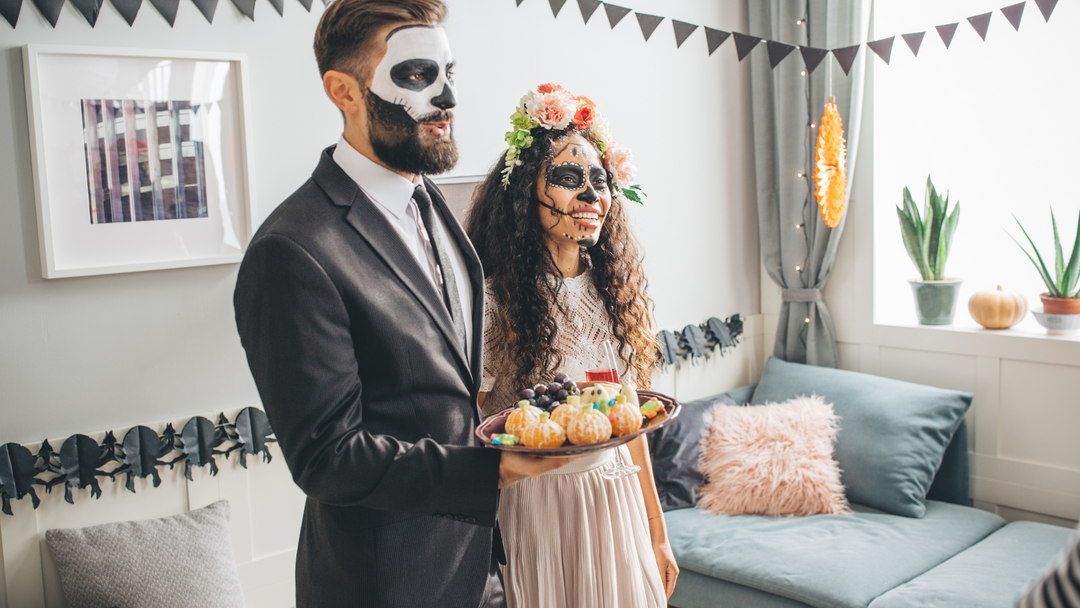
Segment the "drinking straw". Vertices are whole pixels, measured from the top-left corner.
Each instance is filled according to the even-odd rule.
[[[619,384],[620,382],[619,374],[613,349],[610,340],[604,340],[604,352],[607,365],[607,368],[611,370],[614,377],[614,383]]]

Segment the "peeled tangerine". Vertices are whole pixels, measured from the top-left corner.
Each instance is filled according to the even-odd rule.
[[[521,437],[523,443],[526,447],[533,448],[553,448],[562,446],[566,439],[566,434],[561,425],[549,419],[549,412],[542,412],[540,416],[539,423],[529,427],[524,431]]]
[[[616,399],[616,403],[611,407],[609,417],[612,428],[612,435],[620,437],[634,433],[640,429],[642,421],[642,416],[638,406],[629,402],[624,394],[620,394]]]
[[[579,445],[597,443],[609,440],[612,433],[612,426],[608,418],[589,404],[580,405],[580,411],[571,420],[566,430],[567,436],[572,444]]]
[[[551,415],[551,420],[560,425],[563,429],[567,429],[571,420],[580,409],[580,396],[575,395],[567,396],[567,401],[556,408]]]
[[[539,423],[541,410],[534,406],[530,406],[527,400],[523,400],[518,402],[517,406],[507,419],[505,426],[505,432],[518,437],[522,437],[524,431],[530,427]]]

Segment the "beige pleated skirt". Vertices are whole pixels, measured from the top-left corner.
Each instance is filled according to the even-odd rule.
[[[499,518],[507,559],[503,574],[508,608],[663,608],[667,605],[658,567],[652,548],[642,491],[636,474],[615,481],[603,478],[600,472],[615,466],[618,458],[630,465],[629,452],[625,445],[584,457],[566,466],[538,477],[523,480],[502,490]]]

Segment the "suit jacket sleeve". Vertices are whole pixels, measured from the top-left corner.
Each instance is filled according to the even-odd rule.
[[[252,244],[239,273],[234,301],[238,329],[261,398],[296,483],[310,498],[334,505],[431,514],[451,513],[473,517],[479,525],[494,526],[497,508],[499,452],[475,446],[441,445],[427,438],[410,444],[391,436],[368,433],[362,425],[363,389],[357,367],[348,315],[336,286],[321,266],[307,251],[284,235],[268,235]]]

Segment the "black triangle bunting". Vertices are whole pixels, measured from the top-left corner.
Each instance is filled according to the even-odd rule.
[[[664,17],[639,13],[635,13],[637,18],[643,35],[647,42],[651,36],[662,21],[663,21]]]
[[[770,65],[773,70],[774,68],[796,48],[795,46],[769,40],[766,42]]]
[[[212,24],[215,13],[217,8],[218,0],[192,0],[200,12],[201,12],[208,22]]]
[[[720,46],[731,36],[730,32],[704,27],[708,48],[710,57],[715,51]]]
[[[299,0],[299,1],[306,11],[310,13],[313,2],[313,0]]]
[[[22,5],[22,0],[0,0],[0,13],[8,22],[15,29]]]
[[[1044,20],[1048,22],[1051,15],[1058,1],[1059,0],[1034,0],[1040,11],[1044,17]]]
[[[991,11],[983,14],[970,17],[967,18],[967,20],[979,35],[982,40],[985,41],[990,21],[993,13]]]
[[[868,42],[867,46],[876,54],[888,65],[890,61],[891,53],[895,37],[889,37],[889,38]]]
[[[956,31],[958,23],[953,23],[949,24],[936,26],[936,29],[947,50],[949,48]]]
[[[1019,31],[1019,29],[1026,2],[1022,2],[999,9],[1009,22],[1014,28],[1014,30]]]
[[[589,20],[601,4],[601,0],[577,0],[584,22],[587,24]]]
[[[749,53],[762,39],[758,37],[742,34],[734,31],[732,34],[736,46],[737,54],[739,61],[742,61]]]
[[[248,17],[250,20],[254,21],[254,12],[255,0],[232,0],[233,3],[241,13]]]
[[[33,0],[34,4],[54,29],[57,23],[63,7],[64,0]]]
[[[567,0],[549,0],[549,4],[554,16],[557,17],[559,13],[565,4]]]
[[[174,26],[179,4],[179,0],[150,0],[150,2],[154,7],[165,19],[169,23],[170,27]]]
[[[807,73],[812,73],[821,62],[828,54],[829,50],[804,46],[800,46],[800,52],[803,58]]]
[[[131,27],[141,7],[142,0],[109,0],[129,25]]]
[[[631,9],[606,3],[604,4],[605,11],[609,21],[609,24],[612,29],[627,15],[631,12]]]
[[[516,0],[516,6],[520,6],[524,0]],[[325,3],[325,0],[324,1]]]
[[[269,0],[272,6],[279,15],[279,16],[283,16],[284,6],[284,0]]]
[[[677,48],[681,48],[682,45],[693,32],[697,30],[699,26],[692,24],[676,20],[672,20],[677,47]]]
[[[914,56],[918,57],[918,53],[925,34],[925,32],[919,32],[915,33],[903,34],[902,37]]]
[[[861,45],[853,45],[838,49],[834,49],[831,51],[846,75],[848,75],[855,58]]]
[[[70,0],[71,4],[78,10],[92,27],[95,26],[101,10],[103,0]]]

